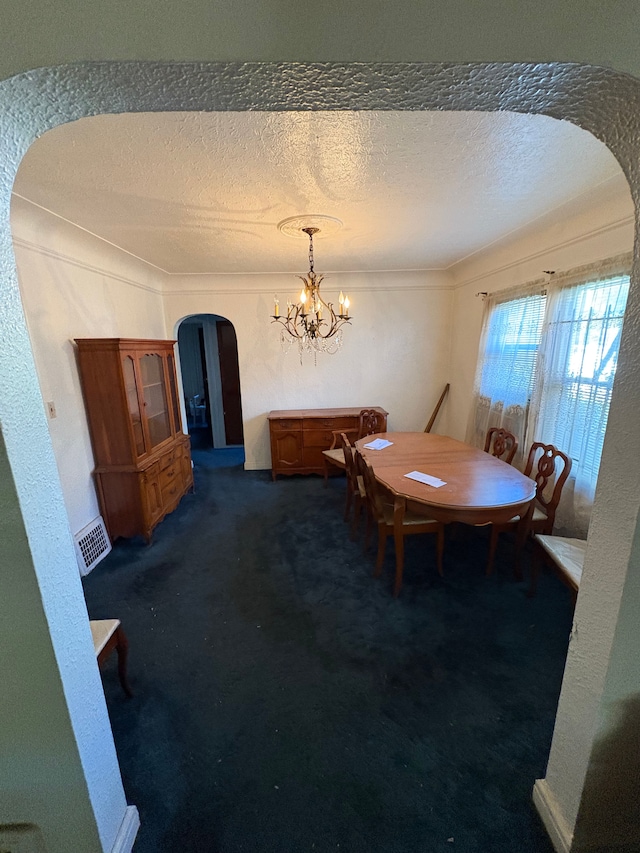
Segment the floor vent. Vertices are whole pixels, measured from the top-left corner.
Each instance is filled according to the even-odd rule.
[[[75,536],[76,553],[81,575],[87,575],[111,550],[111,545],[103,519],[100,515]]]

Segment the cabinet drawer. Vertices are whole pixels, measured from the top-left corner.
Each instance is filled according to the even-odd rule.
[[[171,466],[161,470],[158,478],[159,480],[160,488],[163,489],[176,480],[181,480],[181,467],[180,460],[176,460]]]
[[[270,421],[271,431],[293,430],[300,430],[302,427],[302,419],[278,419]]]
[[[172,450],[162,455],[159,460],[159,466],[161,470],[167,469],[174,464],[180,452],[180,448],[174,447]]]
[[[353,416],[345,416],[341,417],[329,417],[309,418],[304,420],[304,430],[318,430],[322,429],[337,430],[352,429],[358,427],[358,418]]]
[[[304,447],[317,447],[323,449],[328,449],[333,442],[334,434],[331,429],[321,430],[317,429],[315,430],[305,430],[303,440]]]
[[[162,503],[163,509],[166,511],[175,504],[176,504],[183,492],[181,478],[178,478],[172,482],[168,483],[165,487],[161,489]]]
[[[157,479],[160,471],[160,466],[158,462],[156,462],[144,470],[144,475],[147,481],[150,482]]]

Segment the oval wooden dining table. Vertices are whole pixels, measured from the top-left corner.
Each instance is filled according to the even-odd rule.
[[[355,445],[373,470],[376,480],[394,496],[394,535],[396,554],[396,577],[394,593],[398,593],[401,587],[404,561],[404,538],[402,534],[402,523],[407,509],[445,523],[460,522],[475,525],[505,522],[520,515],[517,552],[525,538],[536,492],[535,482],[510,465],[481,450],[449,437],[427,433],[405,432],[389,432],[359,440]],[[416,471],[443,480],[445,485],[436,487],[409,479],[404,475]],[[384,439],[393,443],[381,450],[368,449],[365,445],[376,439]]]

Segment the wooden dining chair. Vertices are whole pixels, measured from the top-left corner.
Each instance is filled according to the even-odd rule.
[[[354,442],[367,436],[387,431],[387,415],[372,409],[364,409],[360,411],[357,432],[351,434],[350,438]],[[346,434],[336,429],[333,433],[332,444],[328,450],[323,451],[324,483],[327,487],[330,467],[346,470],[341,435]]]
[[[524,531],[520,527],[522,519],[518,515],[504,523],[492,525],[486,574],[491,575],[499,533],[517,530],[520,534],[516,550],[516,561],[519,556],[519,550],[527,535],[531,533],[552,534],[556,512],[564,485],[571,471],[572,461],[568,456],[553,445],[534,441],[530,449],[526,465],[523,474],[536,482],[536,489],[533,510]]]
[[[342,434],[343,447],[346,466],[347,493],[344,520],[349,521],[351,508],[353,504],[353,518],[351,522],[351,538],[356,539],[362,509],[366,509],[366,495],[363,477],[359,472],[356,458],[357,452],[350,443],[346,434]]]
[[[382,572],[387,538],[395,534],[394,517],[395,508],[390,496],[385,495],[377,482],[371,466],[363,459],[363,476],[368,508],[378,531],[378,547],[374,577],[379,577]],[[403,541],[405,536],[424,533],[433,533],[437,535],[436,554],[438,575],[443,576],[442,560],[444,547],[444,524],[408,510],[403,513],[401,528],[401,542],[396,547],[396,563],[393,596],[399,596],[402,585],[404,561]]]
[[[487,431],[484,449],[484,451],[494,456],[501,459],[507,463],[511,464],[518,448],[518,440],[516,436],[503,428],[493,427]]]
[[[372,409],[364,409],[360,411],[359,419],[358,440],[368,436],[385,432],[387,427],[387,415]]]

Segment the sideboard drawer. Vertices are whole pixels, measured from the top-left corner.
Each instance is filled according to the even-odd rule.
[[[302,430],[302,419],[276,419],[269,422],[272,430]]]
[[[328,417],[326,418],[309,418],[304,420],[304,430],[313,430],[328,429],[332,431],[354,428],[358,428],[358,418],[350,417],[336,417],[334,418]]]

